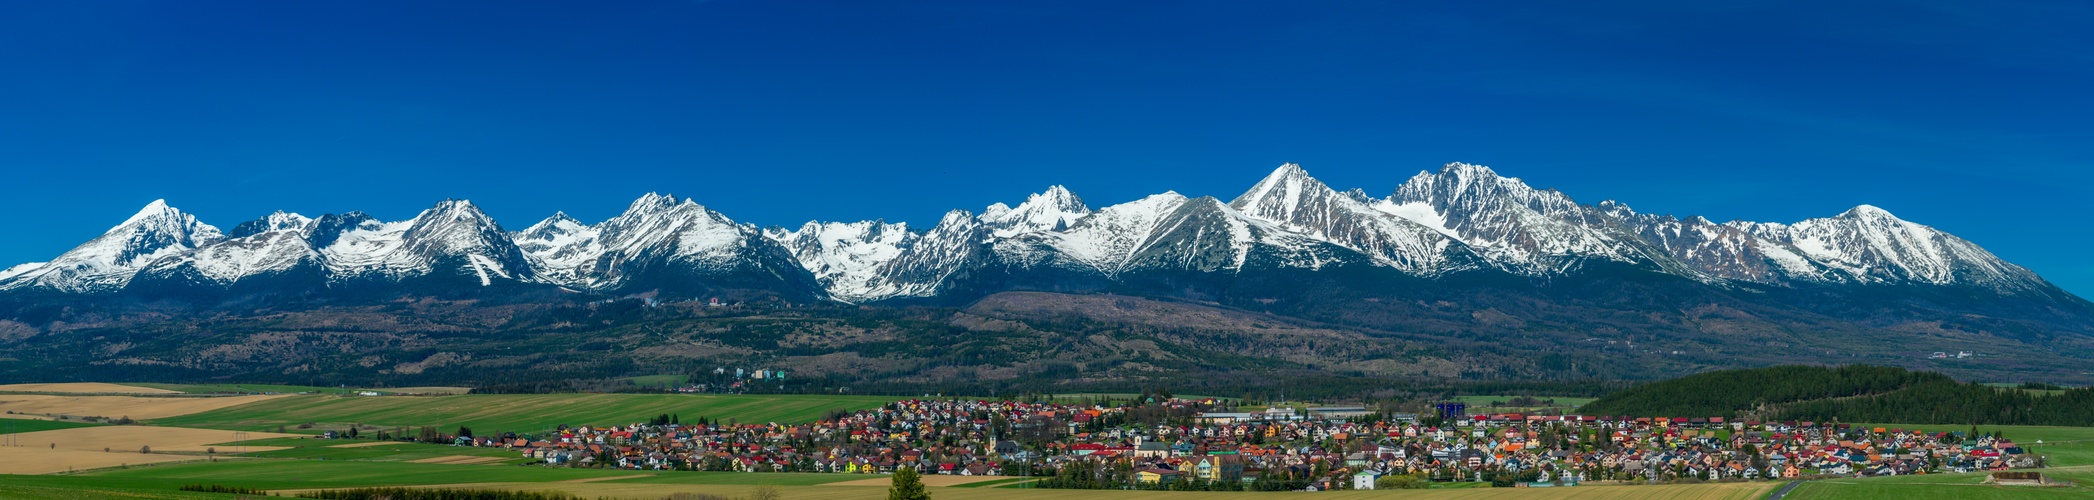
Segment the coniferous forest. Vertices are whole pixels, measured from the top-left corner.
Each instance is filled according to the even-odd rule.
[[[1665,417],[1722,417],[1767,420],[1801,420],[1937,424],[2041,425],[2094,426],[2094,388],[2073,389],[2005,387],[1959,382],[1943,374],[1877,366],[1853,365],[1841,367],[1783,366],[1755,369],[1715,371],[1637,386],[1604,397],[1578,409],[1584,414]]]

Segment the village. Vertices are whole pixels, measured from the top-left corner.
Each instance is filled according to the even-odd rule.
[[[1834,423],[1737,421],[1719,417],[1687,418],[1499,414],[1445,415],[1379,414],[1360,407],[1270,408],[1257,411],[1226,411],[1213,400],[1167,399],[1126,405],[1081,405],[971,400],[907,400],[871,410],[836,412],[819,422],[801,425],[683,420],[673,414],[625,425],[567,427],[541,434],[425,436],[463,446],[506,448],[545,466],[653,470],[883,474],[906,468],[928,475],[1045,477],[1038,486],[1226,490],[1323,490],[1391,487],[1384,477],[1410,478],[1411,487],[1434,482],[1487,482],[1494,486],[1561,487],[1591,482],[1654,483],[1923,474],[2039,467],[2041,460],[2013,442],[1993,434],[1933,432]]]

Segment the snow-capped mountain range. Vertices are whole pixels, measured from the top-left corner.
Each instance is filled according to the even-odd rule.
[[[1311,177],[1299,165],[1285,164],[1231,201],[1166,193],[1096,209],[1058,185],[1013,207],[998,203],[977,214],[955,209],[926,231],[884,221],[810,222],[796,228],[758,228],[685,199],[648,193],[612,219],[590,225],[561,213],[512,233],[465,200],[446,200],[408,220],[384,222],[359,212],[312,218],[280,212],[222,231],[158,200],[102,235],[52,260],[0,269],[0,289],[98,293],[165,286],[220,288],[291,282],[330,287],[437,280],[462,286],[549,285],[576,291],[696,295],[727,290],[766,290],[793,298],[858,303],[937,296],[985,288],[1052,288],[1026,279],[1114,282],[1159,272],[1222,275],[1267,271],[1341,272],[1364,265],[1429,279],[1473,272],[1500,272],[1543,280],[1578,273],[1592,263],[1615,263],[1723,286],[1890,285],[1967,286],[2007,295],[2054,288],[2030,271],[2002,260],[1971,242],[1865,204],[1833,217],[1781,224],[1641,214],[1613,200],[1585,206],[1554,190],[1539,190],[1482,166],[1457,163],[1419,174],[1379,199],[1361,190],[1339,191]]]

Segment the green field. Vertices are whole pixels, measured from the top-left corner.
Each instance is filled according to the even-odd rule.
[[[0,434],[13,433],[20,433],[62,429],[99,425],[81,422],[19,419],[0,419]]]
[[[301,423],[317,424],[309,432],[358,424],[384,427],[433,425],[447,433],[466,425],[483,434],[503,432],[533,433],[552,429],[559,425],[621,425],[643,421],[661,414],[671,414],[689,422],[702,417],[746,423],[802,423],[817,420],[829,411],[873,408],[903,398],[878,396],[777,395],[545,394],[541,395],[495,395],[350,397],[315,395],[287,397],[189,415],[153,420],[154,425],[264,431],[284,426],[293,430]]]
[[[1981,426],[1976,427],[1980,433],[2000,432],[2007,438],[2037,454],[2049,457],[2053,467],[2094,466],[2094,428],[2049,426]],[[1852,424],[1858,427],[1878,427],[1922,430],[1930,432],[1970,432],[1971,425],[1911,425],[1889,424]],[[2036,444],[2039,439],[2043,444]]]
[[[399,442],[373,446],[339,447],[346,444],[369,443],[373,441],[351,440],[332,440],[301,438],[281,438],[244,441],[239,444],[250,446],[290,447],[290,449],[248,453],[243,456],[265,458],[289,458],[343,461],[375,461],[402,462],[451,456],[495,457],[504,459],[501,464],[516,464],[532,461],[521,457],[518,452],[511,450]]]
[[[2042,426],[1977,426],[1980,432],[2001,432],[2008,438],[2050,458],[2053,468],[2039,471],[2051,477],[2079,483],[2075,488],[2045,488],[1986,486],[1982,484],[1984,473],[1881,477],[1875,478],[1825,480],[1806,483],[1791,494],[1792,499],[1865,499],[1910,500],[1975,498],[1981,499],[2041,498],[2094,498],[2094,428]],[[1937,425],[1853,424],[1858,427],[1879,427],[1922,430],[1930,432],[1970,431],[1971,426]],[[2045,444],[2035,445],[2036,440],[2042,440]]]
[[[1982,473],[1882,477],[1858,479],[1838,479],[1807,482],[1791,493],[1790,498],[1809,500],[1820,499],[1848,500],[2015,499],[2094,498],[2094,467],[2086,466],[2044,469],[2044,475],[2077,483],[2073,488],[1997,486],[1980,484],[1987,475]]]
[[[212,499],[234,499],[236,495],[198,493],[177,491],[172,488],[156,488],[148,489],[117,487],[84,482],[49,484],[28,484],[27,480],[46,476],[0,476],[0,500],[85,500],[118,498],[125,499],[171,500]]]

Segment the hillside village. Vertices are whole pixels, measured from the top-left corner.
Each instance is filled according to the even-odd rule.
[[[1431,416],[1381,415],[1356,407],[1227,411],[1212,400],[1169,400],[1129,406],[1073,405],[1002,401],[908,400],[802,425],[700,421],[687,423],[672,415],[626,425],[566,427],[545,434],[433,437],[464,446],[507,448],[546,466],[662,470],[882,474],[909,467],[923,474],[1047,476],[1038,486],[1280,490],[1374,488],[1380,476],[1401,475],[1425,481],[1489,482],[1498,486],[1564,486],[1593,481],[1751,480],[1824,476],[1878,476],[2038,467],[2042,460],[2000,435],[1858,427],[1841,423],[1736,421],[1722,418],[1646,418],[1504,414]]]

